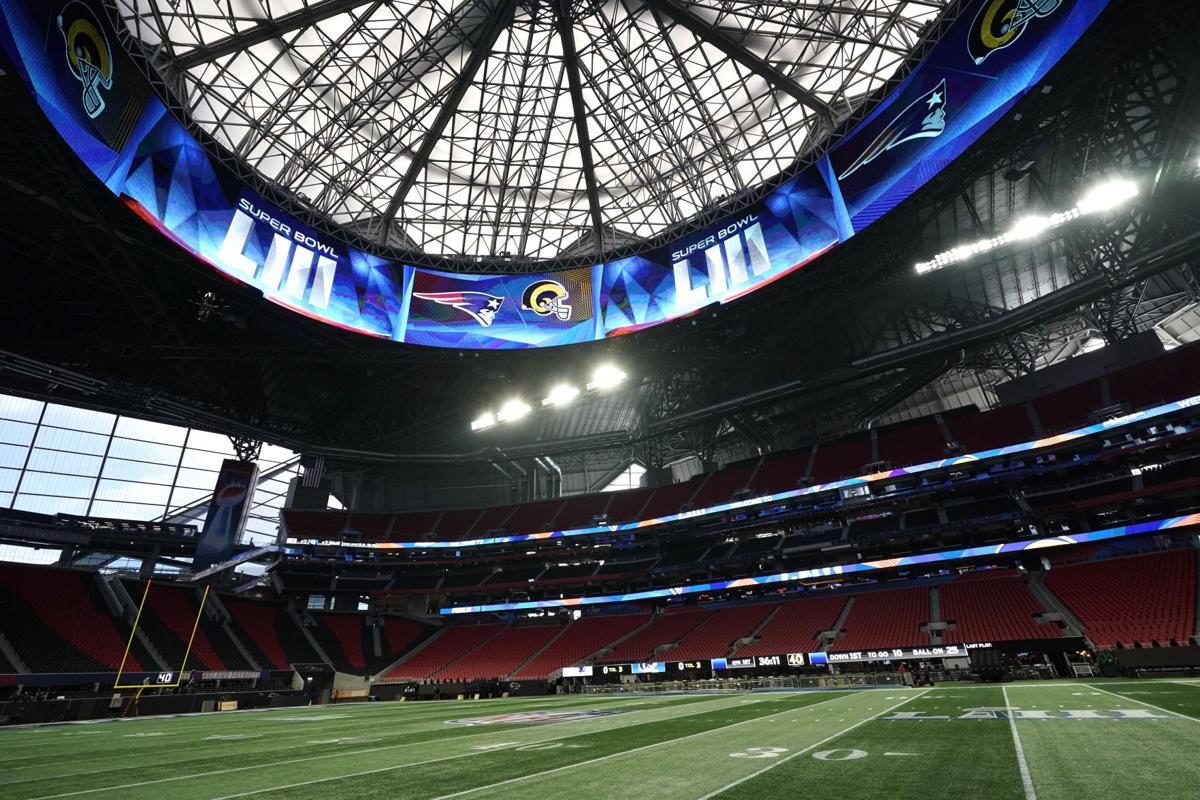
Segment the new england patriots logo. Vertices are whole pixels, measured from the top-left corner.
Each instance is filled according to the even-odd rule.
[[[884,153],[899,145],[916,139],[937,137],[945,129],[946,105],[946,84],[944,78],[936,87],[913,101],[891,120],[871,143],[837,178],[843,180]]]
[[[482,327],[487,327],[492,324],[503,302],[503,298],[480,292],[468,292],[413,293],[413,297],[452,307],[461,310],[477,321]]]

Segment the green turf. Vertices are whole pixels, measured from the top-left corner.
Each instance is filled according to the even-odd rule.
[[[132,800],[343,800],[378,797],[390,800],[508,800],[653,798],[657,800],[769,800],[817,793],[844,798],[1011,798],[1015,800],[1198,796],[1200,762],[1190,756],[1200,744],[1200,681],[1091,681],[993,686],[953,685],[916,689],[682,696],[574,697],[323,707],[0,730],[0,799],[117,798]],[[622,713],[553,724],[453,725],[447,721],[520,711],[614,710]]]
[[[1174,712],[1195,713],[1200,702],[1200,688],[1177,684],[1094,684],[1090,687],[1079,687],[1067,693],[1056,692],[1054,698],[1042,698],[1033,689],[1013,688],[1009,693],[1014,706],[1055,703],[1105,710],[1135,709],[1155,713],[1168,718],[1148,721],[1079,721],[1058,725],[1040,721],[1018,721],[1018,729],[1027,754],[1038,797],[1047,800],[1084,797],[1090,800],[1126,799],[1147,793],[1156,797],[1186,798],[1200,796],[1200,763],[1192,755],[1200,745],[1200,720],[1174,716]],[[1146,703],[1166,709],[1170,714],[1148,707]]]

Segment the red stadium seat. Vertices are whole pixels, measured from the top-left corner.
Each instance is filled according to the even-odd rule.
[[[388,680],[422,680],[428,678],[434,673],[483,644],[506,627],[501,624],[486,624],[449,627],[433,637],[425,646],[420,648],[394,666],[384,678]]]
[[[1046,574],[1045,585],[1079,618],[1089,639],[1099,647],[1132,646],[1136,643],[1147,646],[1155,642],[1164,647],[1175,641],[1183,646],[1195,633],[1196,583],[1196,553],[1191,550],[1175,551],[1053,568]]]
[[[625,662],[638,663],[656,660],[655,653],[657,648],[680,640],[691,630],[708,618],[713,612],[701,608],[689,607],[682,609],[669,611],[656,618],[650,625],[619,644],[610,652],[604,654],[597,660],[609,663]]]
[[[902,423],[877,430],[877,448],[879,459],[887,462],[895,467],[906,466],[933,461],[943,458],[947,442],[935,420],[930,417],[915,421]]]
[[[739,638],[750,636],[774,608],[774,604],[764,603],[722,608],[714,612],[699,625],[692,629],[676,646],[665,651],[662,657],[654,660],[677,660],[681,661],[725,657]]]
[[[280,604],[231,598],[221,598],[234,622],[241,630],[240,638],[244,644],[257,649],[265,659],[264,668],[285,669],[296,663],[320,663],[320,657],[307,642],[295,623]]]
[[[6,565],[0,567],[0,616],[3,631],[31,670],[48,672],[97,671],[118,671],[128,638],[128,629],[100,610],[87,582],[97,580],[96,575],[70,571]],[[156,668],[150,661],[142,664],[132,651],[125,662],[125,671],[138,671]]]
[[[942,642],[948,644],[1024,640],[1062,636],[1062,629],[1056,624],[1035,622],[1034,615],[1045,612],[1025,585],[1022,577],[1014,571],[995,571],[1000,574],[986,572],[967,579],[961,578],[952,583],[939,587],[940,611],[942,620],[956,623],[955,629],[943,631]]]
[[[151,586],[139,625],[150,634],[152,640],[172,669],[182,668],[187,645],[197,618],[198,602],[193,602],[196,591],[157,583]],[[209,636],[210,624],[202,615],[196,629],[186,667],[194,669],[224,670],[230,668],[214,648]],[[145,583],[127,582],[127,590],[135,602],[140,601]],[[164,627],[161,634],[150,629],[156,619]]]
[[[565,666],[574,665],[611,643],[627,635],[648,621],[649,614],[628,614],[609,616],[585,617],[571,623],[564,632],[539,654],[514,673],[515,678],[542,678]]]
[[[929,621],[930,613],[929,587],[919,586],[874,591],[855,595],[853,604],[844,624],[846,634],[833,642],[830,649],[834,651],[842,651],[896,647],[925,646],[931,644],[928,634],[920,630],[920,626]]]
[[[432,679],[453,680],[466,680],[500,678],[506,677],[519,666],[532,657],[564,629],[560,624],[525,627],[511,626],[430,676]]]
[[[367,666],[363,643],[365,631],[364,616],[360,614],[321,613],[312,615],[318,623],[318,628],[314,631],[327,655],[334,660],[336,666],[348,672],[363,672]]]
[[[792,653],[804,653],[814,651],[819,644],[817,633],[832,628],[846,602],[846,595],[831,595],[788,601],[780,604],[779,609],[762,628],[756,640],[735,650],[733,654],[738,657],[778,655]]]

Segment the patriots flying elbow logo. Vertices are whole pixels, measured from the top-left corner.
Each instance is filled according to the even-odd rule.
[[[452,307],[462,311],[474,319],[483,327],[487,327],[492,324],[503,302],[503,298],[480,292],[467,292],[413,293],[413,297]]]
[[[843,180],[884,153],[904,143],[918,139],[938,137],[945,129],[946,107],[946,83],[944,78],[936,87],[916,99],[891,120],[871,143],[837,178]]]

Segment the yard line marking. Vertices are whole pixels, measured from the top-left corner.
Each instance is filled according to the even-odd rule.
[[[921,693],[908,697],[878,713],[864,719],[822,740],[797,751],[754,772],[703,796],[698,800],[709,800],[757,777],[764,773],[814,749],[844,735],[869,722],[879,718],[885,714],[927,694],[932,690],[926,689]]]
[[[341,776],[321,778],[285,785],[253,790],[219,797],[212,800],[233,800],[267,792],[291,789],[349,777],[357,777],[375,774],[412,767],[437,763],[480,754],[491,751],[479,751],[468,753],[382,767]]]
[[[405,723],[415,723],[406,731],[401,731],[398,735],[425,733],[444,729],[440,724],[448,714],[461,713],[455,708],[477,706],[479,701],[442,701],[435,711],[434,707],[401,711],[392,704],[379,704],[382,708],[358,706],[355,711],[388,710],[397,718],[405,715]],[[102,725],[106,729],[63,733],[58,736],[66,737],[97,733],[104,733],[116,736],[121,728],[112,727],[118,723],[158,721],[181,721],[193,717],[204,717],[221,713],[228,715],[244,712],[207,712],[156,718],[127,718],[100,723],[90,722],[47,723],[45,728],[26,727],[24,733],[49,732],[51,728],[69,725]],[[546,708],[573,708],[579,705],[589,705],[597,699],[604,705],[622,705],[611,698],[596,698],[591,701],[581,698],[566,703],[550,701],[535,702],[526,706],[531,710]],[[264,728],[272,733],[275,742],[290,742],[297,743],[314,732],[311,728],[298,726],[293,731],[281,731],[276,724]],[[321,732],[348,731],[360,730],[362,720],[355,720],[351,714],[351,719],[331,722],[321,728]],[[102,751],[84,751],[73,752],[73,763],[96,760],[107,761],[112,757]],[[50,761],[12,766],[6,765],[6,772],[39,769],[61,765],[61,758]],[[183,759],[175,758],[149,761],[140,766],[163,766],[195,759],[195,753],[191,752]],[[126,765],[104,769],[94,769],[51,776],[57,778],[127,769]],[[692,705],[675,703],[672,696],[661,701],[651,701],[645,705],[657,709]],[[5,731],[0,728],[0,755],[11,757],[18,751],[2,742]],[[23,744],[41,755],[48,741],[40,738],[36,742],[28,741]],[[260,720],[247,719],[229,723],[238,725],[240,731]],[[0,786],[42,779],[22,779],[0,781]],[[507,698],[491,701],[507,706],[522,699]],[[199,732],[218,729],[205,724],[212,720],[200,720],[205,727]],[[714,695],[695,704],[700,705],[709,700],[720,700],[722,696]],[[252,709],[244,711],[283,711],[296,709]]]
[[[375,752],[425,744],[437,744],[445,740],[435,739],[422,742],[406,742],[390,745],[304,757],[260,764],[229,768],[185,775],[180,775],[116,786],[108,786],[37,797],[29,800],[57,800],[57,798],[70,797],[138,787],[251,770],[332,758],[341,758]],[[702,713],[706,713],[706,709],[699,709],[688,713],[667,717],[661,721],[680,719]],[[453,741],[487,735],[495,735],[497,731],[480,731],[479,733],[453,737]],[[551,739],[540,739],[527,744],[535,744],[575,737],[559,735]],[[706,703],[696,703],[695,706],[704,706]],[[414,764],[405,764],[398,767],[409,766]],[[573,736],[587,735],[580,733]],[[615,726],[619,729],[626,726]],[[718,696],[714,699],[724,699]],[[306,735],[312,735],[310,730]]]
[[[0,728],[0,741],[5,737],[27,734],[51,732],[55,729],[77,726],[101,726],[149,724],[164,722],[175,723],[210,717],[230,718],[234,715],[266,716],[287,712],[296,713],[306,707],[292,706],[276,708],[240,709],[233,711],[192,712],[111,719],[29,723],[10,725]],[[593,702],[617,704],[625,700],[623,696],[575,695],[568,702],[562,698],[532,699],[525,697],[495,698],[487,702],[506,705],[527,703],[538,706],[574,705],[578,703],[588,704]],[[478,706],[479,700],[442,700],[429,705],[442,709]],[[394,711],[391,701],[353,707],[355,713]],[[681,697],[700,696],[697,694],[681,695],[662,695],[655,696],[655,700],[669,701]],[[429,714],[431,719],[438,717],[439,713]],[[714,699],[724,696],[713,694]]]
[[[236,799],[266,792],[284,790],[350,778],[358,777],[390,771],[407,767],[418,766],[424,764],[433,763],[460,758],[472,755],[476,755],[486,752],[494,752],[494,750],[486,750],[412,763],[390,766],[336,776],[330,776],[282,786],[278,786],[254,790],[215,798],[212,800],[236,800]],[[706,731],[679,738],[690,738],[694,736],[700,735]],[[838,696],[852,696],[850,695],[837,695],[828,699],[830,700],[837,699]],[[817,705],[829,701],[823,700],[812,705]],[[546,741],[556,741],[559,739],[545,740]],[[470,791],[476,791],[479,789],[471,789]],[[532,744],[537,744],[541,742],[533,742]],[[491,787],[478,787],[480,789]],[[558,737],[561,738],[573,738],[571,737]],[[679,739],[672,739],[671,741],[675,741]],[[779,713],[789,713],[786,711]],[[594,760],[603,760],[603,758]]]
[[[158,759],[137,763],[138,768],[165,767],[194,760],[198,757],[211,757],[219,754],[221,744],[212,744],[202,750],[193,749],[181,758]],[[91,769],[45,776],[26,777],[0,781],[0,787],[54,779],[68,778],[128,769],[128,762],[120,766],[102,769]],[[303,742],[304,737],[314,735],[315,731],[309,726],[290,733],[276,733],[271,741],[273,749],[284,743],[288,748],[302,749],[306,746]],[[416,724],[411,728],[402,730],[394,734],[395,738],[435,733],[446,729],[440,725],[426,725],[442,721],[439,716],[412,719]],[[252,740],[266,736],[266,733],[242,733],[223,736],[215,734],[197,739],[196,744],[211,740],[215,742],[232,737],[245,740],[250,744],[260,744]],[[101,760],[109,760],[111,756],[102,751],[81,753],[73,759],[73,763]],[[41,769],[61,763],[61,758],[47,763],[29,764],[7,767],[7,771]],[[346,724],[321,729],[331,733],[344,727],[348,731],[361,729],[361,720],[352,725]],[[442,739],[416,741],[412,744],[428,744]],[[451,736],[444,739],[451,741],[466,737]],[[272,750],[261,750],[252,752],[263,754],[272,752]],[[195,734],[201,737],[208,728],[204,728]],[[147,751],[146,756],[156,755]],[[482,732],[469,735],[479,736]],[[73,734],[62,734],[67,737]]]
[[[1013,710],[1006,687],[1002,687],[1002,692],[1011,733],[1017,757],[1024,793],[1026,800],[1037,800],[1024,751],[1018,733],[1016,722],[1013,714]]]
[[[1174,716],[1200,722],[1198,718],[1179,712],[1172,711],[1168,709],[1114,692],[1098,687],[1093,687],[1104,693],[1117,697],[1121,699],[1155,709]]]
[[[420,733],[444,729],[441,724],[446,717],[459,713],[467,707],[479,707],[479,701],[442,701],[428,704],[429,708],[414,708],[411,703],[406,707],[391,703],[354,707],[353,711],[390,711],[392,717],[402,721],[409,733]],[[278,724],[255,726],[264,720],[235,720],[231,718],[212,725],[213,720],[198,719],[191,730],[183,732],[190,735],[223,730],[236,725],[238,731],[259,730],[270,732],[276,741],[298,741],[315,733],[311,726],[298,725],[283,730]],[[170,716],[132,718],[95,722],[44,723],[46,726],[89,725],[106,729],[60,733],[48,741],[56,742],[61,738],[90,734],[105,733],[116,737],[122,729],[117,723],[162,721],[167,722],[191,721],[192,717],[200,718],[222,713],[228,716],[244,712],[297,710],[293,709],[251,709],[234,712],[208,712]],[[537,710],[597,705],[625,707],[609,698],[580,698],[564,702],[560,699],[533,702],[522,706],[521,710]],[[321,726],[320,732],[360,730],[363,721],[350,714]],[[76,759],[111,759],[111,755],[100,751],[81,751],[73,754]],[[654,708],[684,707],[691,704],[674,703],[675,697],[663,701],[646,704]],[[22,746],[42,752],[48,743],[46,739],[25,741]],[[10,756],[18,751],[2,742],[6,729],[0,729],[0,756]],[[33,769],[59,764],[56,760],[48,763],[24,765],[7,769]],[[509,706],[522,698],[498,698],[487,702]],[[719,699],[723,696],[715,695],[696,704]],[[27,726],[29,733],[38,732],[36,728]],[[175,761],[151,762],[169,764]],[[50,726],[41,730],[49,732]]]
[[[433,798],[433,800],[448,800],[477,792],[491,789],[588,765],[607,761],[618,757],[643,751],[664,745],[683,741],[720,731],[724,731],[747,724],[763,720],[786,713],[794,713],[794,708],[783,711],[691,734],[662,741],[551,769],[509,779],[488,785],[480,786]],[[823,700],[806,707],[814,707],[830,701]],[[854,695],[852,694],[829,698],[833,700]],[[230,800],[226,798],[218,798],[215,800]]]

